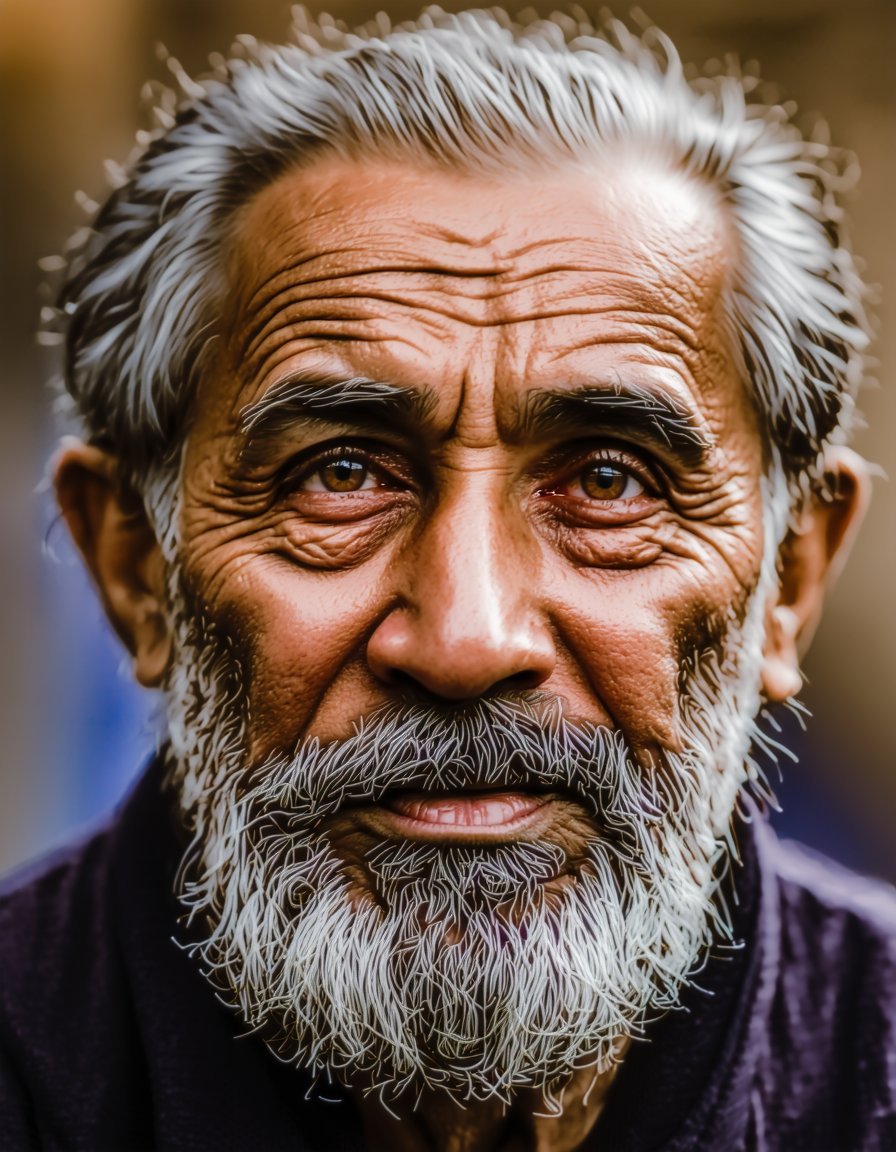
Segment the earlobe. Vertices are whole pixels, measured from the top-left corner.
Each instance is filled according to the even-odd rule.
[[[802,685],[798,644],[800,628],[799,618],[794,610],[784,604],[776,604],[767,612],[764,657],[762,675],[762,688],[767,699],[772,702],[779,703],[798,694]]]
[[[824,595],[842,569],[866,510],[870,496],[870,481],[867,465],[854,451],[842,447],[830,448],[826,458],[827,492],[813,499],[804,511],[798,527],[789,532],[778,553],[779,581],[776,594],[767,605],[762,685],[766,698],[778,704],[797,693],[801,687],[800,658],[807,648],[820,618]]]
[[[136,680],[146,687],[157,687],[162,682],[171,654],[171,640],[165,596],[165,567],[162,553],[140,498],[122,480],[116,458],[99,448],[66,437],[54,462],[54,484],[61,513],[98,589],[111,624],[133,657]]]

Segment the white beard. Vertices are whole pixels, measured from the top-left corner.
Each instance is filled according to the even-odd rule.
[[[389,1098],[409,1088],[436,1087],[459,1101],[510,1097],[521,1088],[539,1088],[552,1099],[576,1069],[612,1065],[621,1041],[673,1005],[717,934],[729,931],[713,897],[728,860],[730,818],[740,788],[753,769],[747,755],[758,709],[763,607],[774,568],[768,563],[741,624],[731,623],[720,651],[704,653],[687,675],[680,701],[683,748],[650,767],[638,764],[619,732],[565,721],[558,703],[536,693],[446,711],[390,706],[358,722],[354,735],[336,744],[302,743],[294,755],[278,755],[257,766],[247,763],[238,667],[182,609],[178,623],[178,660],[169,687],[170,775],[192,843],[182,863],[178,895],[192,922],[192,949],[212,983],[281,1058],[327,1078],[352,1078]],[[366,858],[371,898],[352,898],[343,865],[319,825],[347,802],[375,801],[390,789],[456,788],[470,783],[564,788],[588,808],[596,829],[576,881],[545,897],[544,883],[565,871],[562,849],[549,842],[458,848],[385,841]]]

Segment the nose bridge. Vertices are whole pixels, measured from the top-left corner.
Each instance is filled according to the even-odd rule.
[[[369,645],[373,663],[390,679],[410,677],[430,692],[450,699],[470,698],[503,688],[534,687],[549,676],[554,664],[553,645],[539,616],[537,589],[537,562],[524,521],[504,489],[501,473],[483,471],[456,474],[450,492],[446,492],[422,528],[405,561],[402,577],[403,605],[381,626]]]
[[[432,636],[446,651],[469,642],[486,650],[502,646],[520,626],[525,608],[520,601],[519,564],[521,544],[509,500],[490,476],[470,475],[433,517],[420,539],[415,578],[415,609]]]

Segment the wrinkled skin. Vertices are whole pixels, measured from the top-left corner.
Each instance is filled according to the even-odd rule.
[[[187,446],[182,528],[188,580],[209,615],[237,637],[251,676],[254,755],[292,745],[300,736],[344,737],[357,717],[410,685],[445,701],[535,685],[565,698],[572,716],[622,727],[637,747],[676,746],[676,698],[681,658],[727,606],[740,604],[756,577],[761,556],[761,446],[754,417],[726,345],[721,299],[729,246],[723,219],[708,195],[672,175],[563,176],[535,188],[396,168],[348,169],[335,161],[278,180],[241,213],[234,238],[225,332],[205,376]],[[619,381],[671,394],[687,406],[713,446],[696,470],[634,436],[581,425],[534,438],[519,427],[519,402],[530,389],[558,390]],[[328,379],[366,377],[426,393],[431,409],[406,428],[357,426],[328,419],[287,427],[251,448],[237,431],[241,412],[293,372]],[[314,460],[320,448],[350,447],[369,474],[356,492],[327,492]],[[627,485],[618,499],[589,499],[578,475],[592,456],[619,469]]]
[[[678,697],[683,661],[716,642],[731,614],[738,618],[759,573],[763,547],[761,488],[764,454],[756,415],[732,351],[723,298],[737,254],[727,219],[710,191],[663,168],[629,161],[595,170],[501,180],[408,166],[323,159],[283,176],[238,210],[231,236],[222,324],[208,351],[186,443],[181,531],[184,582],[195,605],[232,644],[248,678],[250,761],[310,736],[336,740],[379,703],[409,697],[446,704],[531,687],[563,699],[570,718],[619,727],[645,766],[656,747],[679,748]],[[131,543],[130,561],[102,556],[103,518],[117,499],[111,469],[86,447],[61,459],[59,498],[145,684],[160,681],[169,655],[155,542]],[[582,1104],[591,1071],[572,1083],[562,1119],[532,1119],[537,1102],[521,1096],[516,1119],[484,1103],[464,1110],[434,1101],[393,1127],[374,1101],[361,1102],[372,1131],[392,1148],[576,1147],[596,1120],[612,1070]],[[273,406],[289,381],[309,387],[359,378],[397,387],[420,401],[386,417],[345,404],[327,411]],[[804,617],[798,574],[768,636],[764,680],[767,696],[781,699],[798,687],[794,643]],[[343,811],[330,830],[363,899],[365,848],[390,829],[387,814]],[[569,800],[540,808],[536,833],[557,840],[573,859],[591,828],[588,815]],[[615,411],[599,401],[550,422],[532,417],[534,393],[569,395],[585,389],[629,398]],[[646,395],[689,430],[666,439]],[[136,571],[127,600],[120,587],[126,570]]]
[[[357,717],[408,687],[448,702],[525,686],[563,696],[573,717],[622,727],[638,751],[677,746],[676,707],[680,665],[729,604],[740,605],[755,581],[761,557],[761,447],[753,413],[735,374],[721,309],[730,245],[721,215],[708,194],[666,174],[567,175],[536,188],[385,167],[351,170],[335,161],[279,180],[241,213],[234,239],[225,331],[205,378],[188,444],[183,519],[187,580],[208,616],[235,637],[249,673],[254,758],[313,734],[325,740],[346,736]],[[671,394],[689,411],[711,446],[699,468],[628,430],[610,435],[598,423],[531,434],[520,424],[521,400],[529,390],[563,390],[620,381]],[[294,374],[335,380],[364,377],[425,393],[429,407],[405,427],[339,423],[339,414],[280,428],[250,446],[237,432],[241,412]],[[537,832],[559,840],[573,859],[589,824],[571,802],[555,802]],[[351,863],[362,860],[378,815],[345,813],[330,832]],[[350,448],[360,466],[357,492],[326,491],[335,470],[320,472],[320,447]],[[617,469],[616,498],[590,498],[580,474],[593,459]]]

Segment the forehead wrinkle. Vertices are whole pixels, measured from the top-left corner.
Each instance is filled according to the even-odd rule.
[[[346,246],[315,252],[277,269],[253,291],[241,305],[244,310],[263,310],[270,306],[277,296],[291,289],[304,289],[320,284],[372,275],[406,274],[454,279],[487,279],[504,274],[509,268],[506,262],[489,264],[479,263],[465,265],[442,263],[430,256],[423,258],[416,252],[409,252],[406,259],[401,259],[399,253],[390,253],[388,257],[371,261],[368,241],[356,249]],[[279,281],[294,274],[307,265],[347,258],[354,253],[364,256],[364,262],[359,266],[340,267],[338,271],[316,273],[306,277],[298,276],[281,286]]]
[[[320,276],[274,288],[265,303],[253,315],[249,305],[243,310],[246,317],[240,327],[243,332],[242,342],[237,351],[240,360],[250,359],[271,330],[293,323],[288,314],[289,309],[318,304],[323,307],[334,301],[368,301],[415,309],[420,308],[420,297],[435,296],[444,306],[430,309],[450,319],[477,325],[484,321],[458,310],[452,312],[446,305],[451,301],[469,303],[488,303],[500,298],[501,293],[495,286],[491,274],[483,276],[479,270],[445,270],[439,267],[425,266],[376,265],[362,270],[341,271],[337,274]],[[396,276],[400,278],[406,275],[428,280],[403,293],[383,287],[378,291],[366,288],[361,292],[359,281],[372,276]],[[329,285],[327,295],[313,294],[310,290],[322,285]],[[471,285],[464,292],[457,289],[458,282]],[[479,280],[483,286],[477,292],[473,286]],[[439,282],[453,286],[449,292]],[[283,296],[290,297],[284,304]]]
[[[416,257],[406,263],[378,262],[363,267],[325,271],[302,278],[295,275],[300,269],[321,259],[344,258],[348,251],[340,247],[280,269],[250,295],[242,314],[257,312],[242,326],[245,334],[238,352],[241,361],[252,357],[271,329],[290,322],[289,315],[281,319],[280,312],[319,300],[374,300],[380,303],[419,309],[421,304],[449,319],[476,326],[521,322],[575,314],[575,309],[549,309],[542,304],[538,309],[517,310],[515,315],[476,317],[461,309],[447,307],[450,302],[511,303],[522,286],[535,292],[544,287],[549,298],[552,277],[580,276],[585,283],[578,286],[562,285],[564,302],[573,299],[592,302],[595,298],[617,292],[622,312],[627,305],[642,314],[652,310],[654,322],[663,313],[666,324],[660,323],[695,351],[696,339],[687,331],[692,325],[669,310],[670,296],[684,304],[683,312],[698,308],[701,316],[709,312],[719,293],[708,293],[699,278],[688,268],[678,268],[679,278],[663,276],[658,287],[653,280],[635,276],[621,261],[607,266],[567,261],[522,268],[518,259],[476,267],[447,267]],[[427,280],[406,292],[359,290],[358,280],[380,276],[412,277]],[[306,295],[321,284],[330,286],[324,298]],[[587,311],[603,315],[613,307],[593,308]],[[545,244],[532,244],[527,250],[544,250]],[[676,279],[682,280],[694,290],[682,286]],[[366,261],[370,251],[362,250]],[[460,292],[458,281],[465,283]]]
[[[459,323],[471,328],[487,327],[488,323],[466,313],[445,309],[421,309],[421,304],[384,294],[341,298],[354,300],[356,305],[375,303],[365,314],[358,314],[357,307],[348,314],[338,315],[332,305],[326,309],[324,300],[302,301],[284,309],[287,315],[270,318],[261,331],[249,333],[238,360],[246,377],[254,377],[268,373],[267,361],[287,344],[296,344],[314,338],[325,344],[359,344],[389,341],[399,338],[419,352],[425,351],[423,345],[413,339],[414,329],[426,329],[430,335],[440,339],[446,339],[446,323]],[[398,310],[412,310],[414,325],[407,324],[400,315],[385,316],[382,304],[389,304]],[[389,320],[399,322],[394,331],[387,328]],[[301,307],[308,304],[322,305],[313,311]]]
[[[607,265],[565,259],[524,267],[514,251],[509,258],[463,266],[435,262],[431,255],[425,260],[415,254],[406,261],[382,260],[370,263],[369,249],[358,250],[364,258],[363,266],[316,271],[313,275],[299,276],[300,270],[321,260],[346,259],[352,250],[343,246],[309,256],[278,270],[254,290],[240,307],[243,316],[255,313],[248,331],[265,332],[281,310],[283,297],[300,296],[304,303],[309,292],[323,285],[329,286],[329,299],[371,298],[387,303],[417,307],[420,295],[445,293],[440,302],[461,298],[485,303],[510,300],[523,285],[537,291],[543,285],[549,288],[552,277],[580,276],[587,282],[577,290],[563,284],[563,298],[588,298],[614,291],[637,305],[648,304],[659,310],[668,305],[670,294],[692,305],[701,292],[689,293],[666,283],[658,291],[650,280],[646,284],[625,267],[625,260]],[[357,291],[356,282],[372,276],[409,276],[426,281],[406,293]],[[560,246],[553,241],[549,244],[533,244],[520,251],[545,251]],[[243,357],[253,354],[251,334],[238,353]],[[521,313],[508,320],[535,318]],[[459,312],[447,313],[455,319],[466,320]],[[554,311],[539,313],[543,316],[567,314]],[[461,292],[457,281],[467,282]],[[695,285],[698,278],[688,276]]]
[[[352,278],[356,274],[342,272],[311,277],[298,281],[292,280],[285,285],[272,287],[269,295],[256,305],[255,300],[272,282],[283,278],[310,261],[304,261],[278,273],[258,289],[241,309],[244,318],[240,326],[244,334],[242,343],[237,351],[241,360],[250,359],[271,328],[290,323],[289,317],[278,320],[288,308],[316,302],[323,306],[327,301],[371,298],[376,299],[375,295],[358,296],[357,292],[350,290],[341,292],[337,290],[339,283]],[[322,285],[331,285],[328,295],[304,295],[308,291]],[[285,304],[280,301],[285,295],[290,297]]]
[[[284,287],[272,298],[268,309],[249,326],[250,335],[240,351],[242,358],[252,355],[257,344],[277,322],[292,323],[289,311],[340,301],[374,301],[414,309],[423,308],[452,320],[476,326],[522,322],[578,314],[604,315],[615,311],[623,315],[631,311],[638,320],[653,305],[666,316],[668,327],[691,347],[695,343],[688,333],[688,323],[659,305],[668,305],[668,296],[647,291],[616,269],[583,269],[581,275],[583,284],[573,287],[564,282],[556,292],[550,292],[552,277],[570,273],[566,267],[557,266],[546,269],[539,269],[515,276],[481,276],[477,273],[445,273],[441,269],[419,268],[414,270],[385,267],[312,280]],[[384,286],[378,291],[366,288],[359,292],[361,277],[383,275],[403,277],[406,273],[424,281],[401,291]],[[512,303],[518,299],[522,300],[514,311],[499,315],[477,316],[455,305],[474,303]],[[305,289],[326,283],[332,286],[327,296],[305,295]],[[521,287],[538,294],[538,299],[531,304],[519,296]],[[588,305],[587,309],[571,309],[567,305],[570,300],[581,300]],[[551,308],[551,296],[558,296],[565,306]],[[288,294],[293,296],[284,303],[277,302]]]
[[[247,378],[269,374],[268,361],[285,347],[316,339],[324,346],[329,342],[336,344],[359,344],[389,342],[399,339],[421,353],[425,353],[425,346],[412,338],[414,329],[425,329],[431,337],[441,340],[454,339],[445,327],[454,323],[472,331],[509,330],[567,318],[582,319],[581,309],[565,307],[534,307],[522,315],[504,316],[495,312],[479,317],[443,306],[431,309],[383,295],[369,298],[413,312],[413,326],[403,323],[400,316],[387,317],[375,311],[365,316],[333,316],[332,311],[309,316],[291,317],[268,327],[253,339],[251,348],[240,359]],[[649,325],[639,316],[640,332],[625,333],[615,329],[591,335],[573,345],[566,344],[548,359],[560,359],[576,349],[618,344],[638,345],[648,350],[655,349],[686,361],[687,357],[682,354],[682,345],[694,353],[700,349],[690,342],[687,333],[652,319]],[[644,328],[668,333],[668,341],[660,345],[655,336],[647,341]],[[619,314],[614,306],[604,310],[592,309],[590,315],[608,318]],[[366,332],[349,329],[366,324],[379,326]],[[323,322],[334,324],[334,330],[323,330],[317,326]],[[397,322],[394,332],[389,330],[389,321]],[[344,331],[338,331],[337,325],[344,325]],[[303,333],[304,326],[312,329]]]
[[[718,243],[698,229],[696,234],[666,231],[663,217],[655,212],[632,233],[600,225],[587,235],[542,239],[520,238],[520,230],[483,220],[475,206],[460,230],[450,210],[444,222],[425,206],[409,218],[390,201],[388,184],[381,200],[362,195],[360,224],[351,211],[324,203],[327,194],[341,190],[331,185],[309,199],[303,196],[277,201],[275,213],[257,210],[240,238],[243,267],[255,271],[250,241],[255,237],[273,272],[246,296],[260,316],[244,316],[240,363],[282,359],[287,342],[297,341],[296,326],[327,322],[327,332],[314,332],[321,343],[346,339],[347,331],[383,319],[380,331],[360,334],[363,340],[394,340],[398,324],[410,330],[424,325],[440,338],[454,339],[445,324],[462,323],[472,329],[499,328],[561,318],[611,317],[613,335],[584,342],[641,344],[647,350],[700,353],[693,317],[708,300],[702,270],[724,263]],[[379,276],[417,278],[412,289],[358,293],[356,280]],[[283,236],[294,251],[317,243],[318,249],[283,267]],[[496,306],[485,317],[469,314],[472,301]],[[487,253],[471,241],[481,221],[490,227],[478,237],[490,247]],[[638,325],[641,336],[620,338],[617,326]],[[347,241],[333,245],[333,221],[348,234]],[[413,309],[412,325],[391,309]],[[329,299],[309,294],[322,285],[329,285]],[[379,262],[370,263],[380,241],[386,246]],[[370,315],[359,318],[358,310],[367,304]],[[643,261],[656,273],[644,277]],[[527,291],[541,298],[535,302],[524,299]],[[361,269],[351,269],[351,259],[360,262]]]
[[[508,257],[499,257],[495,249],[506,236],[506,225],[502,222],[497,223],[491,230],[474,236],[469,233],[470,223],[466,232],[443,221],[433,220],[425,220],[418,223],[419,235],[439,241],[460,252],[472,252],[479,255],[487,248],[493,261],[492,271],[499,271],[507,263]]]
[[[709,236],[686,237],[677,229],[667,233],[654,219],[641,220],[637,236],[629,236],[626,221],[616,225],[608,224],[589,235],[566,236],[560,235],[528,241],[508,248],[505,254],[512,271],[517,268],[525,276],[531,265],[535,271],[567,271],[616,276],[637,281],[647,295],[673,290],[679,278],[698,285],[718,281],[724,273],[725,244],[723,237]],[[657,273],[644,281],[644,262]],[[703,289],[698,287],[697,295],[703,295]]]
[[[314,339],[324,347],[328,344],[359,344],[390,342],[399,338],[419,353],[426,354],[425,345],[413,339],[413,331],[423,329],[432,337],[441,341],[455,339],[445,328],[453,323],[474,331],[505,330],[567,318],[584,319],[588,316],[616,322],[611,329],[591,333],[573,342],[568,342],[545,358],[548,363],[561,360],[570,353],[600,346],[625,345],[640,347],[644,352],[674,357],[692,370],[692,361],[704,351],[696,336],[674,318],[621,312],[616,304],[601,308],[592,305],[587,314],[577,307],[553,307],[533,304],[526,312],[508,316],[494,310],[481,318],[465,310],[449,308],[440,296],[438,308],[428,308],[419,301],[404,300],[382,294],[357,299],[388,304],[413,311],[413,325],[408,325],[399,317],[385,315],[376,306],[364,315],[333,315],[333,308],[292,316],[309,300],[293,305],[282,318],[270,320],[263,330],[251,336],[249,345],[243,349],[239,361],[245,378],[254,378],[270,374],[269,360],[286,348],[286,356],[305,349],[292,346]],[[476,299],[481,303],[498,302],[499,296]],[[395,331],[389,331],[389,320],[399,323]]]
[[[604,315],[608,312],[615,312],[626,322],[631,322],[640,328],[645,324],[666,329],[694,351],[699,347],[697,332],[700,325],[712,311],[716,296],[708,300],[704,294],[698,300],[676,289],[670,291],[665,285],[631,279],[617,270],[602,273],[601,282],[595,285],[587,275],[564,285],[563,300],[581,302],[582,306],[579,310],[584,318],[591,314]],[[601,301],[601,307],[591,307],[591,301]]]
[[[419,288],[411,299],[384,295],[364,298],[349,296],[352,305],[349,315],[334,315],[334,309],[321,307],[325,302],[317,299],[298,301],[284,309],[285,315],[272,318],[261,332],[250,333],[251,343],[240,358],[243,371],[251,378],[270,374],[269,361],[274,356],[278,362],[300,350],[293,346],[314,338],[323,347],[332,342],[361,344],[393,341],[399,337],[421,354],[426,354],[424,343],[412,340],[413,332],[426,330],[432,338],[442,341],[456,338],[445,326],[455,322],[471,329],[503,329],[562,318],[601,318],[603,328],[568,343],[546,358],[550,363],[582,349],[613,344],[634,346],[660,363],[671,356],[694,375],[694,360],[707,351],[689,325],[676,315],[651,315],[630,308],[623,310],[615,303],[599,308],[592,293],[581,291],[589,306],[586,313],[579,307],[551,307],[546,301],[505,317],[494,311],[482,318],[470,314],[469,309],[446,308],[447,301],[459,301],[457,295],[436,291],[434,308],[427,307],[433,290]],[[413,324],[382,313],[383,303],[413,309]],[[507,290],[498,284],[489,298],[497,300],[507,297]],[[359,316],[358,306],[365,302],[373,306]],[[394,333],[388,329],[397,319],[401,322]]]
[[[546,363],[555,363],[576,352],[584,352],[591,348],[612,345],[621,345],[639,347],[648,355],[672,356],[690,366],[690,361],[703,350],[696,337],[685,328],[670,322],[669,317],[638,316],[636,327],[622,317],[618,327],[609,331],[586,332],[577,338],[571,338],[553,352],[545,355]],[[573,311],[573,315],[582,316],[581,312]]]
[[[242,302],[242,308],[265,307],[265,286],[294,270],[318,261],[349,260],[356,253],[369,262],[371,250],[384,252],[382,259],[365,267],[341,271],[340,275],[362,274],[369,271],[394,272],[436,272],[447,276],[470,277],[499,275],[508,269],[508,262],[491,250],[504,231],[503,224],[483,235],[472,238],[441,222],[415,219],[413,236],[408,233],[406,215],[380,199],[376,205],[378,215],[357,217],[341,207],[329,207],[315,213],[303,202],[301,215],[297,216],[291,203],[285,208],[275,199],[272,216],[279,226],[275,231],[268,216],[260,241],[256,236],[247,237],[253,222],[251,213],[244,213],[232,245],[232,271],[238,271],[241,261],[253,269],[258,263],[258,249],[291,252],[297,257],[290,266],[278,268]],[[434,240],[445,246],[445,250],[421,259],[419,247],[421,241]],[[332,245],[320,225],[328,215],[335,219],[327,227],[327,233],[338,229],[339,243]],[[309,282],[329,279],[325,274],[311,277]]]
[[[420,358],[430,356],[432,352],[427,336],[443,343],[446,339],[445,326],[428,317],[418,317],[415,326],[405,324],[394,330],[384,330],[382,314],[376,313],[368,316],[334,319],[332,314],[292,320],[289,325],[269,335],[250,361],[238,365],[236,372],[242,383],[241,392],[257,391],[276,376],[282,365],[297,359],[316,363],[333,361],[346,367],[343,376],[355,375],[351,366],[355,355],[366,355],[366,350],[382,345],[392,346],[399,344]],[[341,329],[329,331],[328,324],[339,324]]]

